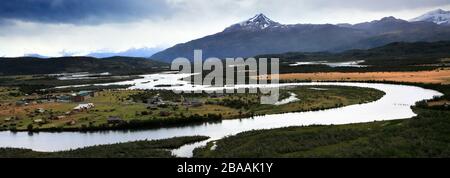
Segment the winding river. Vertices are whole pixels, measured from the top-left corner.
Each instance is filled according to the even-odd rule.
[[[182,157],[190,157],[194,148],[205,145],[209,141],[215,140],[249,130],[278,128],[292,126],[303,126],[319,124],[324,125],[357,123],[410,118],[416,115],[414,114],[410,107],[418,101],[429,99],[443,94],[436,91],[413,86],[386,84],[364,83],[313,82],[311,83],[292,83],[280,84],[276,86],[318,86],[322,85],[351,86],[373,88],[383,91],[387,94],[377,101],[367,103],[320,111],[300,112],[259,116],[252,118],[247,118],[231,120],[224,120],[218,123],[205,123],[200,125],[166,128],[132,131],[109,131],[82,133],[83,132],[69,132],[53,133],[43,132],[31,134],[24,132],[12,132],[6,131],[0,132],[0,147],[29,148],[38,151],[59,151],[95,145],[107,144],[140,140],[145,140],[160,139],[181,136],[203,135],[212,137],[208,140],[184,146],[171,152],[176,155]],[[163,84],[177,84],[173,87],[181,90],[202,89],[206,89],[206,86],[189,86],[188,82],[178,81],[186,74],[154,74],[142,76],[145,78],[131,81],[114,83],[127,85],[134,84],[130,89],[151,89]]]

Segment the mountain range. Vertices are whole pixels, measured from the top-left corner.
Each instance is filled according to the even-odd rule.
[[[106,58],[116,56],[138,57],[148,57],[154,54],[159,51],[161,51],[161,48],[152,48],[144,47],[142,48],[132,48],[125,51],[117,52],[93,52],[88,54],[87,56],[98,58]]]
[[[431,11],[418,17],[412,19],[409,21],[426,21],[435,23],[441,25],[450,25],[450,11],[446,11],[441,9],[436,9],[438,10]]]
[[[429,42],[450,40],[449,11],[437,10],[425,14],[409,21],[404,20],[393,17],[387,17],[377,20],[369,22],[354,24],[298,24],[286,25],[273,21],[263,14],[259,14],[245,21],[232,25],[221,32],[198,39],[177,45],[152,55],[151,58],[168,62],[178,57],[185,57],[189,59],[193,59],[193,50],[198,49],[203,49],[203,59],[210,57],[226,58],[227,57],[249,57],[262,54],[284,53],[293,51],[310,52],[326,51],[331,52],[337,52],[352,49],[367,49],[395,42],[415,42],[420,41]]]
[[[161,48],[154,48],[144,47],[142,48],[131,48],[127,50],[118,52],[108,51],[98,51],[89,53],[83,56],[98,58],[105,58],[118,57],[118,56],[122,57],[143,58],[147,58],[152,55],[162,50]],[[30,53],[28,54],[24,54],[23,58],[24,57],[39,58],[51,58],[53,57],[43,55],[36,53]],[[74,55],[74,53],[65,53],[63,50],[61,53],[62,57],[69,57],[80,56],[78,55]]]
[[[124,74],[128,75],[133,74],[138,74],[158,72],[167,70],[169,68],[169,64],[159,61],[149,60],[146,58],[124,57],[119,57],[99,58],[79,56],[75,56],[71,57],[46,58],[28,57],[6,58],[0,57],[0,75],[18,75],[41,74],[71,73],[82,72],[88,72],[97,73],[108,72],[114,75],[119,75]]]

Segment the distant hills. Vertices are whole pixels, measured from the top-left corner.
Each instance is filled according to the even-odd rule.
[[[336,69],[329,69],[322,66],[300,67],[291,67],[287,65],[302,61],[325,61],[332,62],[355,61],[364,61],[363,65],[367,65],[371,66],[367,70],[391,70],[396,67],[404,68],[408,66],[411,67],[432,65],[437,67],[450,64],[450,41],[439,41],[437,42],[416,42],[412,43],[402,42],[396,42],[374,48],[361,50],[349,50],[337,53],[327,52],[294,52],[274,54],[268,54],[256,56],[256,58],[280,58],[281,66],[280,70],[283,72],[334,71]],[[90,57],[71,57],[49,58],[21,57],[19,58],[0,58],[0,75],[48,74],[63,73],[86,72],[98,73],[107,72],[118,75],[140,74],[167,71],[170,64],[145,58],[119,57],[101,58],[101,59]],[[365,70],[367,69],[356,69],[359,70]]]
[[[262,54],[281,53],[293,51],[312,52],[324,51],[335,52],[343,51],[353,49],[367,49],[395,42],[416,42],[421,41],[426,42],[443,41],[450,40],[450,26],[445,25],[440,15],[444,12],[433,13],[437,18],[419,18],[409,21],[399,19],[392,17],[388,17],[373,21],[351,25],[352,24],[340,24],[336,25],[326,24],[301,24],[287,25],[281,24],[270,19],[263,14],[259,14],[245,21],[232,25],[221,32],[185,43],[179,44],[155,54],[150,58],[169,62],[178,57],[193,58],[193,50],[198,49],[203,49],[203,59],[210,57],[217,57],[221,58],[232,57],[248,57]],[[439,21],[429,19],[440,19]]]
[[[100,59],[91,57],[71,57],[49,58],[23,57],[17,58],[0,58],[0,75],[13,75],[36,74],[72,73],[73,72],[95,72],[93,73],[109,72],[113,74],[136,74],[149,73],[167,70],[169,66],[169,64],[157,61],[149,60],[145,58],[121,57],[113,57]]]
[[[279,58],[282,63],[294,63],[300,61],[325,61],[332,62],[355,61],[365,61],[361,64],[379,67],[388,66],[390,67],[395,66],[403,67],[408,66],[419,66],[429,64],[450,64],[450,41],[441,41],[437,42],[416,42],[412,43],[400,42],[395,42],[382,46],[365,50],[350,50],[338,53],[320,52],[293,52],[278,54],[269,54],[256,56],[256,58]]]
[[[118,56],[122,56],[140,58],[147,58],[152,55],[162,50],[161,48],[155,48],[144,47],[140,48],[131,48],[124,51],[115,52],[111,51],[100,51],[92,52],[88,54],[87,54],[83,56],[98,58],[108,58]],[[27,57],[46,58],[51,58],[48,56],[43,55],[36,53],[29,53],[31,54],[26,54],[22,57]],[[60,52],[64,55],[61,57],[67,57],[74,56],[70,53],[66,54],[64,52]]]
[[[85,56],[88,56],[98,58],[104,58],[118,56],[137,57],[145,57],[145,58],[150,56],[161,50],[160,48],[152,48],[145,47],[141,48],[132,48],[124,51],[118,52],[93,52]]]

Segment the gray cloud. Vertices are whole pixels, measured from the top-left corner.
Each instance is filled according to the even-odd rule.
[[[146,18],[165,17],[169,16],[174,9],[167,1],[163,0],[79,0],[9,0],[0,2],[0,23],[4,23],[9,20],[16,20],[33,22],[48,23],[81,24],[97,24],[109,22],[126,22]]]
[[[48,56],[58,56],[68,52],[78,55],[83,55],[98,51],[111,52],[118,52],[133,48],[163,48],[219,32],[230,25],[252,17],[258,13],[264,13],[271,19],[285,24],[304,23],[357,23],[379,19],[388,16],[393,16],[404,19],[411,19],[431,10],[439,8],[450,10],[450,0],[0,0],[0,56],[21,56],[25,54],[37,53]]]
[[[423,8],[434,7],[438,6],[449,5],[450,1],[448,0],[316,0],[312,1],[312,0],[309,3],[314,6],[318,7],[318,8],[322,7],[335,8],[349,8],[362,10],[377,11],[406,10],[410,9]]]
[[[5,0],[0,3],[0,25],[4,25],[5,21],[16,20],[31,22],[46,23],[79,24],[85,24],[89,25],[106,23],[111,22],[128,22],[136,20],[162,18],[172,17],[173,14],[182,14],[199,13],[212,10],[230,14],[238,13],[244,10],[254,13],[263,12],[271,12],[276,13],[282,11],[296,12],[297,9],[301,12],[313,12],[316,10],[356,9],[364,11],[375,11],[379,12],[388,11],[403,10],[441,6],[450,4],[450,0],[279,0],[275,1],[269,0],[165,0]]]

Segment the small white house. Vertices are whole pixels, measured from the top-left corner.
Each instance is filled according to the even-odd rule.
[[[39,108],[35,110],[37,111],[35,112],[40,113],[44,113],[46,110],[42,108]]]
[[[80,104],[73,109],[73,110],[77,111],[81,111],[90,109],[95,107],[93,103],[88,103],[86,104]]]

